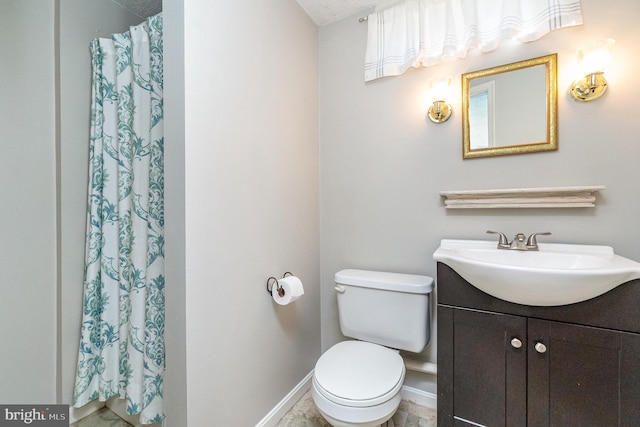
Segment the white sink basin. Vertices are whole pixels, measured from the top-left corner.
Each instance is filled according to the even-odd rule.
[[[640,278],[640,263],[615,255],[613,249],[607,246],[538,243],[539,251],[525,251],[497,249],[497,241],[459,240],[444,239],[433,255],[434,260],[444,263],[453,269],[463,278],[477,288],[490,295],[514,303],[535,306],[553,306],[571,304],[587,300],[603,294],[628,281]]]

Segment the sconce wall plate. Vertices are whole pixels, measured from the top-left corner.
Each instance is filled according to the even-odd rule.
[[[441,100],[437,100],[429,107],[427,116],[432,122],[437,123],[442,123],[447,121],[450,117],[452,113],[452,108],[450,104]]]
[[[598,99],[606,92],[608,85],[603,73],[594,73],[587,76],[583,79],[574,81],[570,88],[570,94],[576,101],[583,102],[589,102]]]

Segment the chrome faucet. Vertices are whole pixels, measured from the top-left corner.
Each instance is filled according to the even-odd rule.
[[[528,250],[525,234],[521,233],[517,233],[514,237],[515,238],[511,241],[509,249],[518,250]],[[537,245],[535,249],[536,251],[537,249]]]
[[[535,233],[531,234],[527,239],[524,233],[517,233],[514,238],[510,243],[505,234],[501,232],[487,230],[488,234],[499,234],[499,241],[497,247],[499,249],[506,249],[526,251],[538,251],[538,246],[536,236],[541,235],[551,235],[551,232],[545,232]]]

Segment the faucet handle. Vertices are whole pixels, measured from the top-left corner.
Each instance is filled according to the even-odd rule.
[[[530,235],[527,241],[526,245],[528,249],[537,249],[538,247],[536,236],[541,235],[550,235],[553,233],[549,232],[540,232],[538,233],[534,233]]]
[[[505,234],[504,233],[495,231],[487,230],[486,233],[489,234],[495,234],[499,235],[499,237],[498,248],[502,248],[509,247],[509,243],[507,238]]]

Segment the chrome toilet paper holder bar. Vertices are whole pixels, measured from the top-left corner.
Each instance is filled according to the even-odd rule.
[[[269,295],[273,296],[274,284],[272,281],[275,281],[276,289],[278,293],[279,296],[282,297],[285,295],[285,292],[278,282],[278,278],[277,280],[274,276],[268,278],[267,283],[267,291]],[[285,272],[283,276],[283,278],[285,278],[289,276],[293,276],[294,275],[290,272]]]

